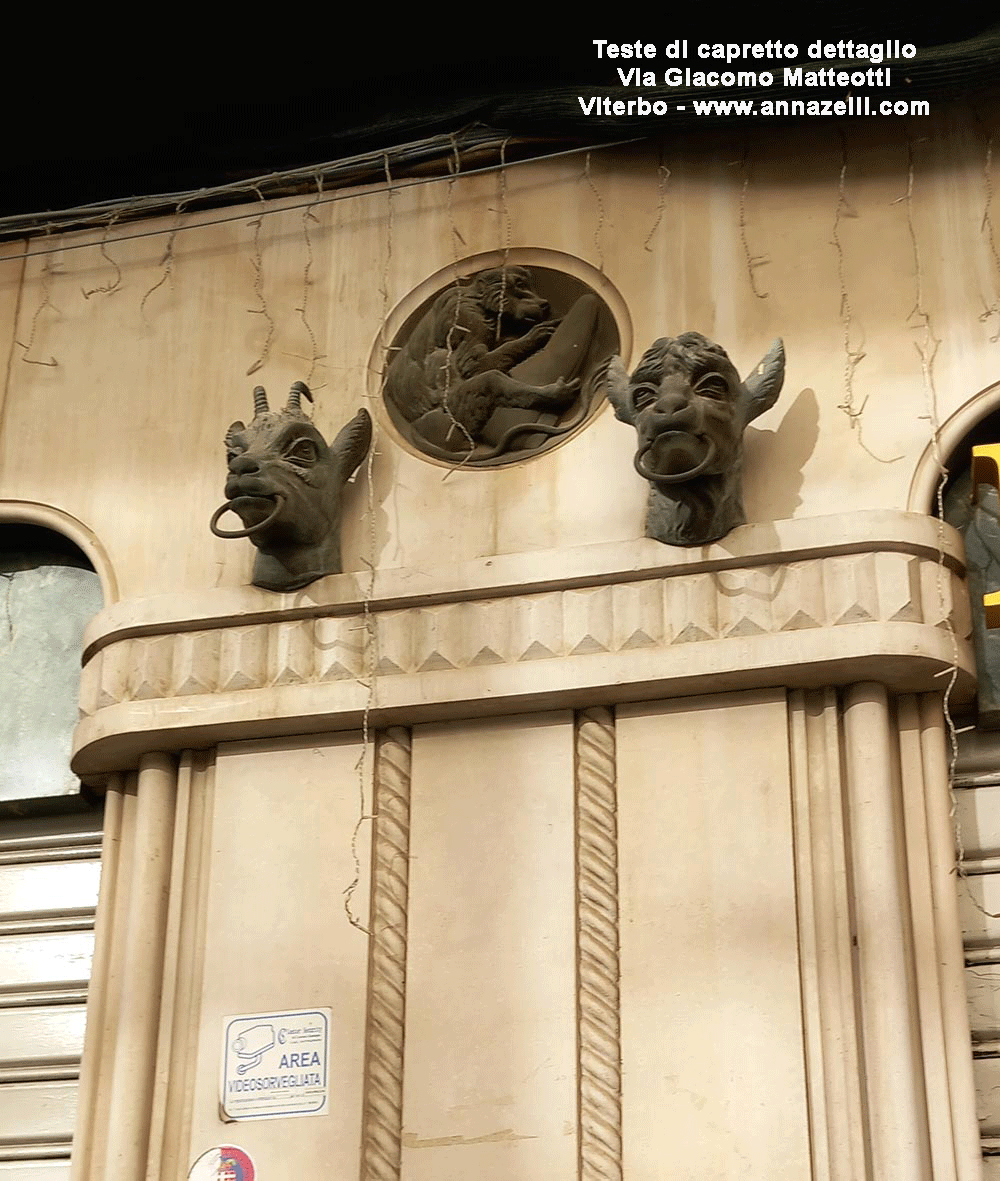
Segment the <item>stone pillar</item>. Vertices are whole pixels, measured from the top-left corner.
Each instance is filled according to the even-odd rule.
[[[71,1159],[71,1181],[82,1181],[89,1176],[95,1136],[106,1122],[109,1075],[116,1030],[121,967],[123,923],[120,918],[128,903],[128,884],[131,871],[134,778],[115,773],[109,780],[106,793],[101,861],[101,878],[96,921],[94,957],[88,995],[87,1024],[81,1065],[77,1120]],[[116,909],[120,919],[116,924]]]
[[[856,999],[854,926],[844,784],[841,769],[841,710],[835,690],[795,691],[789,695],[789,740],[806,1078],[810,1113],[812,1181],[857,1181],[870,1176],[870,1157],[866,1123],[860,1023]]]
[[[844,730],[858,965],[858,979],[864,1051],[864,1068],[874,1176],[887,1181],[930,1181],[932,1175],[917,1004],[901,798],[886,687],[870,683],[853,686],[844,695]]]
[[[107,851],[98,915],[98,931],[82,1080],[80,1132],[74,1148],[73,1178],[124,1181],[145,1176],[162,1001],[177,787],[176,763],[172,755],[150,754],[142,757],[138,772],[123,786],[120,777],[110,786]]]
[[[622,1123],[621,1066],[617,764],[614,711],[598,707],[577,714],[575,772],[577,903],[579,1143],[581,1181],[620,1181],[622,1174]]]
[[[917,990],[925,1080],[935,1181],[979,1181],[982,1167],[964,974],[964,959],[957,890],[955,834],[952,824],[944,714],[939,693],[901,696],[897,705],[906,852],[913,926]]]
[[[378,736],[376,747],[369,993],[365,1070],[362,1181],[397,1181],[401,1169],[409,880],[410,810],[412,736],[406,728],[395,727]]]

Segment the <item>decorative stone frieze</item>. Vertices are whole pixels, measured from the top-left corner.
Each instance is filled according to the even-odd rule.
[[[273,596],[248,588],[119,604],[99,616],[87,634],[74,767],[88,778],[133,765],[144,749],[176,749],[242,737],[342,729],[358,725],[365,708],[376,725],[678,695],[770,684],[806,688],[875,679],[902,693],[935,689],[958,652],[957,698],[972,694],[973,670],[960,544],[949,528],[940,554],[938,523],[911,513],[874,513],[742,527],[717,545],[671,550],[651,540],[490,558],[434,571],[379,570],[368,603],[376,630],[377,660],[371,696],[366,682],[365,577],[338,575],[296,594]]]

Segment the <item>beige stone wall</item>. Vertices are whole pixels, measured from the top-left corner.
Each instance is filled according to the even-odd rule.
[[[7,248],[0,266],[0,503],[45,504],[69,516],[107,552],[120,598],[89,629],[75,766],[109,788],[109,852],[73,1176],[81,1181],[181,1180],[197,1154],[224,1141],[249,1144],[268,1177],[292,1169],[388,1181],[434,1179],[727,1177],[976,1181],[980,1168],[950,849],[942,678],[956,669],[956,700],[974,691],[958,537],[905,511],[934,427],[999,378],[1000,265],[991,250],[985,141],[975,122],[874,120],[839,130],[820,121],[761,139],[725,132],[687,143],[624,146],[473,176],[205,213]],[[505,470],[449,472],[403,446],[378,405],[385,342],[417,304],[453,274],[504,257],[563,269],[593,284],[615,313],[630,365],[655,337],[694,328],[718,339],[745,373],[780,334],[790,358],[782,399],[747,431],[746,500],[751,526],[703,550],[675,550],[642,538],[646,488],[633,469],[634,435],[605,408],[567,444]],[[316,423],[329,435],[366,403],[378,423],[374,455],[346,495],[343,575],[284,598],[248,587],[253,547],[208,533],[225,477],[222,437],[261,381],[276,400],[300,377],[317,391]],[[335,1008],[335,1116],[224,1125],[216,1107],[221,1018],[308,1005]],[[340,895],[352,875],[368,881],[355,898],[366,934],[350,923]]]
[[[983,318],[1000,296],[1000,274],[983,220],[987,205],[985,135],[973,121],[873,119],[847,127],[843,155],[838,130],[819,120],[764,137],[721,133],[695,141],[614,147],[583,154],[482,175],[351,195],[340,192],[314,206],[259,204],[113,229],[103,253],[100,233],[33,239],[25,260],[18,244],[6,246],[0,266],[0,423],[0,497],[47,502],[82,520],[107,546],[124,597],[247,583],[252,547],[211,538],[206,527],[225,480],[221,438],[232,419],[246,416],[255,381],[281,397],[292,380],[310,376],[318,397],[317,422],[331,432],[377,393],[383,317],[394,327],[413,304],[412,292],[462,259],[501,250],[509,236],[516,258],[552,263],[552,251],[568,255],[567,268],[604,288],[636,356],[657,336],[695,328],[722,342],[745,373],[779,334],[787,341],[788,374],[781,400],[747,433],[746,500],[751,522],[906,504],[914,469],[930,438],[928,385],[918,352],[925,309],[937,347],[930,372],[941,420],[1000,376],[999,312]],[[453,560],[634,538],[642,532],[645,489],[632,467],[633,436],[606,408],[584,432],[541,458],[496,472],[446,472],[400,446],[382,414],[368,515],[366,477],[360,474],[348,500],[344,568],[362,570],[372,544],[379,567],[438,565],[444,552]],[[844,311],[849,307],[852,354],[854,419],[847,413]],[[252,377],[270,331],[268,357]]]

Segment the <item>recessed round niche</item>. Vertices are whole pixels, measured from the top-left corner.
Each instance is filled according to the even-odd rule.
[[[605,402],[600,378],[607,358],[624,350],[619,318],[625,305],[601,275],[593,286],[578,275],[537,262],[516,250],[506,256],[482,256],[441,274],[436,282],[424,285],[396,310],[404,316],[392,338],[382,385],[382,398],[387,416],[408,447],[427,459],[455,467],[490,469],[522,461],[561,444],[585,427]],[[576,271],[586,266],[566,258]]]

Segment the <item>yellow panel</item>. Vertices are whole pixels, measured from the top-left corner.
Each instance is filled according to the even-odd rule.
[[[972,456],[972,473],[973,499],[976,501],[979,484],[988,484],[994,488],[1000,490],[1000,444],[985,444],[973,447]]]
[[[988,484],[1000,492],[1000,444],[986,444],[973,447],[972,458],[972,493],[974,502],[978,500],[978,489],[981,484]],[[983,595],[983,605],[988,629],[1000,627],[1000,592],[991,592]]]

